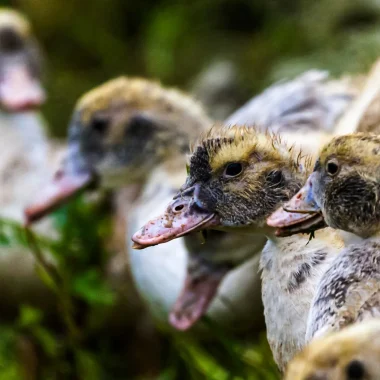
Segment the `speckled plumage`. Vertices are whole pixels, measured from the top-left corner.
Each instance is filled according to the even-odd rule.
[[[290,359],[304,347],[308,316],[314,294],[321,278],[343,246],[343,244],[337,235],[331,230],[316,232],[316,238],[308,242],[308,236],[296,236],[268,241],[262,253],[261,262],[263,286],[262,290],[267,329],[267,336],[275,359],[282,371]]]
[[[189,175],[183,188],[188,188],[199,182],[205,182],[205,186],[200,186],[204,201],[211,211],[216,211],[221,219],[223,224],[233,226],[252,224],[264,226],[265,218],[271,210],[286,200],[298,190],[309,167],[309,158],[296,151],[293,147],[281,143],[281,139],[275,135],[259,133],[255,128],[236,126],[228,129],[216,126],[192,147],[192,154],[189,160]],[[224,177],[223,172],[229,163],[240,162],[244,169],[238,179]]]
[[[372,241],[363,241],[363,244],[353,244],[344,249],[323,277],[318,288],[310,315],[307,334],[307,341],[317,335],[322,335],[329,331],[338,331],[348,325],[362,321],[371,317],[380,317],[380,242]]]

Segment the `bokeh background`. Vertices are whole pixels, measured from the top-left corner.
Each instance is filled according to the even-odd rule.
[[[168,0],[142,0],[138,1],[120,0],[1,0],[1,4],[14,6],[24,12],[32,21],[35,31],[45,50],[48,70],[46,81],[49,97],[44,112],[54,134],[64,136],[69,115],[77,98],[86,91],[110,78],[122,74],[135,75],[160,79],[165,85],[174,85],[186,89],[192,89],[201,73],[214,67],[215,75],[223,70],[222,80],[229,81],[231,106],[239,105],[270,83],[299,73],[312,67],[326,69],[335,75],[347,72],[364,72],[378,55],[380,43],[380,2],[376,0],[321,0],[317,1],[299,0],[196,0],[191,2]],[[229,62],[221,68],[217,63]]]
[[[334,76],[366,72],[380,53],[380,1],[376,0],[250,0],[196,0],[192,1],[146,0],[0,0],[0,5],[13,7],[21,11],[30,19],[45,54],[46,73],[43,80],[49,97],[42,111],[53,136],[64,137],[74,104],[80,95],[109,79],[122,74],[158,79],[164,84],[188,90],[204,103],[212,117],[222,119],[247,100],[273,82],[293,76],[311,68],[326,69]],[[36,305],[18,305],[18,309],[0,316],[0,379],[168,379],[279,379],[264,338],[259,339],[253,347],[241,347],[231,338],[216,331],[221,340],[222,350],[192,342],[191,336],[173,339],[162,333],[142,311],[126,318],[123,307],[115,308],[116,304],[133,302],[134,293],[126,289],[122,301],[105,279],[109,250],[107,238],[112,221],[108,216],[109,204],[105,201],[89,205],[79,199],[57,214],[57,222],[61,229],[62,239],[51,248],[61,258],[57,267],[64,277],[74,281],[73,291],[59,296],[58,315]],[[0,230],[0,245],[12,241],[30,245],[21,234],[18,226],[7,226]],[[59,312],[74,309],[72,322]],[[128,319],[142,323],[125,323]]]

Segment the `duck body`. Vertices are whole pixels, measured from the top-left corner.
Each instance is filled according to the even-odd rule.
[[[42,117],[35,110],[16,114],[10,114],[0,111],[0,132],[2,137],[0,143],[1,158],[0,169],[0,217],[21,224],[23,220],[23,210],[29,203],[34,194],[38,193],[50,180],[56,166],[63,157],[63,147],[47,138]],[[35,260],[25,247],[16,242],[10,242],[9,245],[0,246],[0,281],[3,298],[2,307],[5,312],[9,311],[16,312],[20,304],[27,303],[46,309],[53,306],[54,296],[40,279],[35,270]],[[53,218],[47,218],[36,225],[36,232],[50,239],[54,239],[59,236],[53,224]]]
[[[41,84],[41,54],[28,22],[20,13],[2,7],[0,11],[0,74],[2,78],[0,86],[0,189],[0,217],[19,223],[23,223],[23,210],[33,196],[47,183],[62,152],[56,143],[48,139],[44,121],[38,109],[45,102],[45,94]],[[11,242],[0,247],[0,284],[2,288],[2,302],[1,307],[4,314],[10,311],[16,313],[20,305],[26,303],[45,307],[51,305],[52,295],[35,273],[35,261],[26,249],[16,242]],[[39,224],[37,230],[49,237],[57,237],[50,218]]]
[[[262,251],[260,266],[262,270],[262,292],[268,340],[276,361],[281,369],[285,368],[286,363],[305,345],[305,339],[308,316],[314,294],[322,276],[329,267],[342,247],[342,242],[332,229],[316,233],[316,238],[309,242],[307,237],[295,236],[282,239],[270,239]]]

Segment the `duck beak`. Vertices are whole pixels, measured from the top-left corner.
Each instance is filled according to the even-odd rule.
[[[214,298],[221,282],[230,269],[224,266],[218,266],[210,261],[206,261],[200,257],[195,257],[191,259],[191,265],[188,269],[184,286],[171,311],[169,317],[169,321],[172,326],[179,330],[184,331],[193,326],[207,311],[210,304]]]
[[[313,196],[313,181],[315,181],[315,173],[312,173],[308,179],[304,187],[289,201],[271,215],[267,220],[267,224],[272,227],[277,227],[276,235],[281,237],[288,236],[299,233],[307,233],[326,227],[322,213]]]
[[[24,210],[25,224],[27,226],[39,220],[56,209],[61,205],[66,202],[78,193],[93,184],[95,180],[95,176],[91,173],[85,171],[81,173],[68,173],[63,170],[59,170],[54,177],[52,181],[43,192],[42,192],[37,201],[29,206]]]
[[[0,101],[4,109],[10,112],[17,112],[26,111],[39,108],[44,102],[46,97],[45,93],[38,80],[31,75],[26,64],[13,62],[12,64],[9,63],[2,71],[0,82]]]
[[[143,249],[147,247],[164,243],[183,236],[189,233],[212,227],[219,224],[219,218],[215,213],[208,211],[199,198],[200,186],[197,184],[180,193],[168,206],[165,213],[153,219],[146,224],[138,231],[133,235],[132,240],[134,242],[133,249]]]

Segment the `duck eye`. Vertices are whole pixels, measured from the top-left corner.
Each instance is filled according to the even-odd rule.
[[[227,165],[225,169],[224,174],[227,177],[234,177],[238,175],[242,172],[243,168],[243,165],[240,163],[231,163]]]
[[[347,364],[346,371],[347,380],[359,380],[364,379],[365,373],[365,371],[364,364],[358,360],[354,360]]]
[[[104,134],[107,130],[109,125],[109,120],[105,118],[101,118],[97,117],[98,118],[94,118],[91,122],[91,127],[92,129],[100,134]]]
[[[329,175],[332,176],[336,175],[337,174],[339,170],[339,166],[337,162],[335,161],[329,161],[326,166],[326,170]]]

